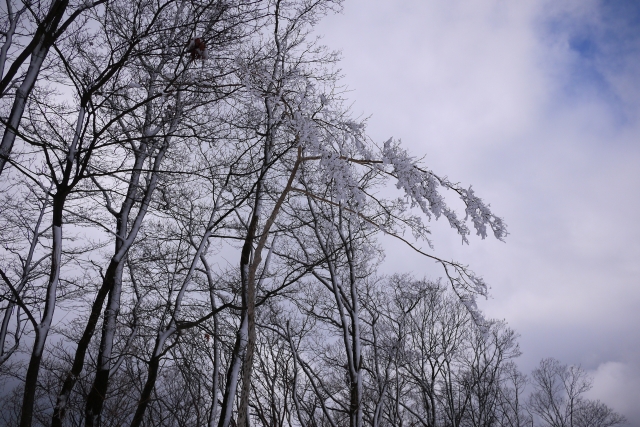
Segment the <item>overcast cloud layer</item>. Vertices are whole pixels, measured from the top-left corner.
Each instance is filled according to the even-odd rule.
[[[442,256],[466,262],[490,284],[492,298],[479,304],[490,317],[503,318],[521,334],[521,369],[527,373],[544,357],[555,357],[567,364],[581,364],[596,377],[591,397],[600,399],[628,417],[630,426],[640,426],[640,150],[640,2],[629,0],[506,1],[502,0],[346,0],[343,14],[327,18],[319,30],[326,44],[343,52],[342,66],[355,113],[369,116],[369,134],[377,141],[400,137],[415,155],[426,155],[424,162],[436,172],[474,188],[510,226],[506,243],[475,239],[466,247],[442,221],[433,225],[435,250]],[[394,246],[387,256],[385,271],[414,272],[417,276],[438,274],[423,258]]]

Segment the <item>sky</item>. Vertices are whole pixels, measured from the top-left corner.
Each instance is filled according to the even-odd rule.
[[[510,234],[504,243],[491,239],[472,238],[467,246],[443,220],[433,223],[434,253],[466,263],[491,286],[489,299],[478,302],[488,317],[504,319],[520,334],[520,368],[527,374],[545,357],[554,357],[566,364],[581,365],[595,378],[589,397],[601,400],[627,417],[629,426],[640,426],[640,2],[631,0],[345,0],[343,13],[323,19],[318,29],[326,45],[343,53],[341,67],[355,116],[368,117],[368,134],[379,143],[391,137],[399,139],[434,172],[473,188],[508,225]],[[390,249],[383,268],[389,272],[412,272],[417,276],[438,274],[429,261],[389,241],[382,241]]]

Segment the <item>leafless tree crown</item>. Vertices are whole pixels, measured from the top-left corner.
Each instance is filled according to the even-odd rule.
[[[548,426],[613,426],[624,421],[604,404],[582,399],[590,384],[583,371],[546,360],[533,374],[534,393],[524,399],[528,380],[513,364],[519,353],[516,334],[504,322],[484,319],[474,299],[487,293],[486,283],[465,265],[439,257],[430,242],[428,220],[443,218],[466,244],[471,233],[505,239],[507,227],[471,189],[435,173],[394,140],[372,142],[363,122],[350,114],[338,67],[338,54],[322,46],[312,31],[320,18],[341,8],[340,0],[5,0],[0,12],[0,120],[2,124],[0,164],[0,424],[25,426],[350,426],[527,426],[537,419]],[[378,239],[385,234],[439,266],[441,280],[420,280],[406,274],[383,276],[376,272],[385,254]]]

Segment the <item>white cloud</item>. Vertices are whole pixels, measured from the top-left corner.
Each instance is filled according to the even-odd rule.
[[[637,367],[618,362],[607,362],[598,366],[596,370],[592,373],[594,381],[592,390],[588,394],[589,398],[604,401],[615,410],[626,415],[629,420],[636,420],[640,419],[640,406],[638,406],[638,401],[640,394],[640,371]]]
[[[433,169],[474,188],[507,221],[511,234],[505,243],[472,239],[470,246],[460,246],[460,239],[443,223],[434,225],[434,244],[441,255],[468,263],[491,284],[493,298],[481,304],[490,315],[505,319],[521,333],[522,368],[529,371],[542,357],[555,357],[565,363],[594,368],[618,359],[628,371],[598,369],[595,392],[608,405],[640,395],[630,382],[640,370],[640,311],[640,223],[640,143],[640,26],[633,27],[632,12],[612,9],[609,3],[592,0],[507,2],[502,0],[448,1],[382,1],[348,0],[343,15],[328,19],[320,30],[329,46],[344,50],[343,68],[357,114],[372,115],[369,131],[375,140],[399,137]],[[438,273],[431,263],[395,247],[387,256],[387,270],[412,271],[418,275]],[[618,408],[636,425],[640,425],[640,414],[627,404]],[[617,389],[629,391],[627,399],[620,400]]]

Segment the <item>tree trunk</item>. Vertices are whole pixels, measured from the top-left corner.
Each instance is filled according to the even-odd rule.
[[[44,312],[40,324],[34,326],[36,335],[26,375],[20,421],[20,427],[30,427],[32,422],[38,376],[46,339],[52,323],[61,266],[62,244],[62,215],[63,209],[69,189],[65,188],[53,197],[53,223],[52,232],[53,236],[51,268],[47,288]]]
[[[121,260],[115,269],[109,293],[107,308],[105,309],[101,340],[97,363],[97,370],[95,378],[87,399],[85,411],[86,423],[87,426],[99,425],[97,421],[100,417],[107,391],[111,367],[111,361],[114,337],[115,337],[117,317],[120,309],[120,299],[122,288],[122,276],[124,264]]]
[[[233,405],[237,389],[239,373],[242,366],[242,353],[246,346],[247,334],[247,320],[246,313],[243,310],[241,324],[237,334],[232,356],[232,361],[229,367],[226,377],[226,382],[225,391],[221,408],[221,412],[218,427],[229,427],[231,421]]]
[[[17,73],[24,60],[30,55],[30,63],[25,78],[16,93],[10,115],[9,115],[0,147],[0,176],[9,159],[26,104],[28,98],[35,84],[41,68],[50,48],[55,41],[55,34],[58,30],[58,26],[68,6],[68,0],[54,0],[46,17],[39,25],[30,44],[26,46],[0,82],[0,94],[4,93],[14,75]]]
[[[84,361],[88,347],[95,331],[105,299],[109,294],[109,305],[105,313],[105,320],[103,324],[103,331],[107,324],[112,324],[114,332],[118,313],[124,263],[127,253],[134,241],[147,212],[152,196],[157,184],[157,174],[167,148],[169,141],[165,141],[163,148],[157,153],[154,163],[151,179],[131,229],[127,228],[130,214],[135,202],[135,194],[138,190],[141,176],[141,171],[148,156],[148,143],[141,144],[136,151],[136,159],[128,186],[126,198],[117,216],[115,252],[108,267],[101,287],[92,306],[91,313],[81,339],[78,344],[71,371],[67,374],[61,390],[58,396],[52,419],[52,427],[61,427],[66,413],[66,407],[71,393],[84,366]],[[100,416],[110,375],[109,369],[101,370],[101,366],[109,363],[113,339],[113,334],[103,332],[96,376],[86,403],[85,413],[92,419]],[[104,348],[109,350],[109,356],[105,357],[102,353]],[[114,288],[118,288],[117,297],[111,295]],[[116,302],[118,311],[113,311]],[[175,127],[175,122],[170,130]]]
[[[5,129],[0,147],[0,176],[5,166],[9,159],[17,133],[26,105],[27,100],[33,88],[43,62],[47,53],[48,49],[41,45],[39,45],[32,54],[30,65],[26,75],[22,83],[16,92],[12,108],[6,124]]]
[[[254,209],[254,213],[241,258],[242,283],[246,285],[247,332],[248,338],[245,359],[243,367],[243,379],[238,421],[238,427],[249,427],[248,407],[251,383],[251,377],[256,339],[255,312],[256,298],[256,276],[257,270],[262,260],[261,255],[268,238],[270,230],[278,215],[281,207],[287,195],[290,191],[302,159],[302,148],[298,147],[296,160],[287,182],[262,230],[260,238],[256,247],[253,259],[249,265],[249,258],[257,230],[257,223],[259,219],[261,203],[259,198],[262,186],[262,177],[258,184],[256,194],[256,203]],[[265,169],[270,155],[265,154]]]
[[[208,427],[215,427],[215,418],[218,408],[218,399],[217,399],[219,384],[220,358],[220,344],[218,335],[219,333],[218,320],[217,315],[214,319],[213,343],[214,345],[214,363],[211,394],[212,396],[212,404],[209,415]],[[212,309],[215,309],[215,306],[212,302]],[[214,293],[212,289],[210,293]]]
[[[155,386],[158,374],[160,360],[161,356],[158,352],[164,344],[164,340],[160,339],[156,341],[156,347],[153,355],[149,363],[148,376],[132,421],[129,427],[139,427],[142,423],[145,413],[150,401],[152,392]]]
[[[26,376],[20,422],[20,427],[31,427],[38,375],[46,339],[51,326],[56,304],[56,299],[62,260],[62,235],[63,213],[66,200],[77,180],[72,180],[71,176],[83,127],[86,110],[84,102],[79,108],[74,137],[69,147],[66,158],[61,180],[57,187],[57,191],[52,200],[52,241],[51,264],[44,309],[40,324],[34,326],[36,336]],[[83,161],[88,162],[90,156],[88,152]]]
[[[52,427],[62,427],[62,422],[66,414],[66,409],[69,397],[83,369],[84,365],[85,356],[99,320],[103,305],[110,289],[111,289],[118,263],[112,260],[106,271],[103,283],[96,296],[96,298],[92,306],[91,312],[82,336],[77,346],[72,367],[66,377],[61,390],[57,398],[52,419]]]
[[[25,379],[25,383],[20,422],[20,427],[31,427],[36,394],[37,382],[44,346],[49,329],[44,324],[43,327],[38,326],[36,330],[36,336]]]

